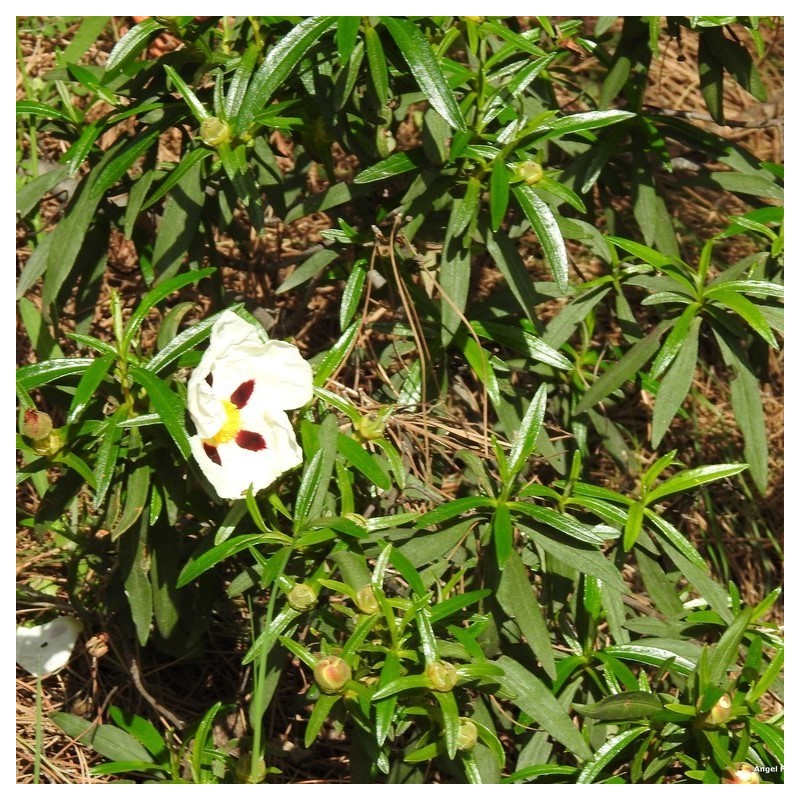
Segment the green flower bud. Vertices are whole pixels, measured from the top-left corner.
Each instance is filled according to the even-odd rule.
[[[23,422],[21,428],[22,434],[28,438],[37,441],[48,438],[53,429],[52,420],[47,413],[38,411],[34,409],[27,409],[24,413]]]
[[[389,411],[387,409],[382,412],[372,411],[362,416],[354,426],[358,438],[363,441],[373,441],[383,437],[385,429],[385,424]]]
[[[456,669],[452,664],[442,661],[437,661],[428,665],[425,670],[425,674],[428,679],[430,688],[438,692],[447,692],[453,689],[456,685],[458,678]]]
[[[236,763],[235,772],[236,782],[258,784],[263,783],[267,774],[267,769],[263,757],[259,758],[257,766],[256,775],[252,776],[252,754],[248,752],[242,755]]]
[[[211,147],[217,147],[222,144],[231,140],[231,130],[227,122],[213,116],[207,118],[201,123],[200,130],[200,136],[204,144]]]
[[[340,692],[346,684],[352,677],[352,672],[350,667],[344,660],[337,656],[328,656],[319,660],[314,669],[314,679],[321,691],[327,694],[336,694]]]
[[[536,162],[528,160],[515,165],[514,171],[516,177],[528,185],[534,185],[540,181],[544,174],[541,165]]]
[[[356,599],[356,604],[360,611],[366,614],[376,613],[380,607],[372,586],[367,584],[357,592]]]
[[[722,777],[721,783],[725,784],[760,784],[760,778],[753,765],[743,762],[729,766],[726,771],[726,775]]]
[[[303,583],[294,585],[288,593],[287,598],[290,607],[297,611],[308,611],[316,605],[317,595],[313,588],[307,584]]]
[[[457,738],[457,748],[461,751],[469,751],[474,748],[478,740],[478,730],[474,722],[468,718],[461,717],[459,730]]]

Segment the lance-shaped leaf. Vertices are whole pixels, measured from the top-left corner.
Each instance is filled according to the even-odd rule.
[[[292,70],[306,53],[335,22],[337,17],[308,17],[280,39],[270,52],[253,77],[241,103],[237,117],[233,120],[235,132],[245,131],[255,118],[256,114],[264,108],[275,92],[284,82]]]
[[[525,185],[513,186],[513,191],[525,215],[530,222],[538,238],[551,269],[555,281],[561,293],[566,293],[568,289],[568,260],[564,240],[552,211],[549,207],[538,195],[532,187]]]
[[[383,21],[401,52],[420,88],[436,111],[456,130],[465,131],[467,127],[459,106],[453,93],[426,38],[417,25],[409,19],[400,17],[381,17]]]

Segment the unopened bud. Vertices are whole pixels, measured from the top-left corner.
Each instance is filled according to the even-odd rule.
[[[288,592],[287,599],[290,607],[297,611],[308,611],[316,605],[317,595],[313,588],[306,583],[297,584]]]
[[[722,777],[721,783],[725,784],[760,784],[760,778],[753,765],[743,762],[729,766],[726,771],[726,775]]]
[[[52,420],[47,413],[38,411],[34,409],[27,409],[24,413],[23,422],[21,428],[22,434],[28,438],[37,441],[47,438],[53,429]]]
[[[355,430],[359,438],[363,441],[373,441],[383,437],[385,428],[385,414],[373,411],[362,416],[355,425]]]
[[[545,173],[539,163],[529,160],[515,165],[515,171],[516,177],[528,185],[533,185],[539,182]]]
[[[367,584],[357,592],[356,599],[356,604],[360,611],[366,614],[376,613],[380,607],[372,586]]]
[[[327,656],[319,660],[314,669],[314,675],[315,681],[321,691],[327,694],[338,694],[352,677],[352,672],[350,667],[344,660],[337,656]]]
[[[236,763],[235,772],[235,777],[239,783],[256,784],[264,783],[267,773],[267,769],[263,757],[259,757],[255,777],[252,773],[252,753],[247,752],[242,755]]]
[[[716,726],[726,723],[731,717],[732,700],[729,694],[723,694],[716,703],[705,716],[704,723],[709,726]]]
[[[458,678],[456,669],[452,664],[442,661],[438,661],[430,664],[426,667],[425,674],[428,679],[430,688],[438,692],[447,692],[453,689],[456,685]]]
[[[200,129],[200,136],[204,144],[211,147],[218,147],[219,145],[229,141],[231,137],[231,129],[227,122],[216,117],[207,117],[201,124]]]
[[[474,722],[468,718],[461,717],[459,730],[457,738],[457,748],[461,751],[469,751],[473,749],[477,743],[478,739],[478,729]]]

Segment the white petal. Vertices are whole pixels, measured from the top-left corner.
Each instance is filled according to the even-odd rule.
[[[24,669],[36,677],[60,670],[69,660],[78,637],[84,626],[75,617],[63,616],[41,625],[30,627],[16,627],[16,661]]]
[[[295,346],[285,342],[274,340],[269,342],[268,348],[264,356],[251,365],[256,368],[253,376],[256,382],[255,389],[259,396],[259,400],[272,407],[287,410],[299,408],[309,402],[313,396],[313,374],[310,366]]]
[[[265,440],[266,448],[259,451],[252,451],[241,447],[232,441],[220,445],[217,449],[221,464],[216,464],[206,453],[199,436],[189,437],[192,452],[201,469],[220,497],[224,499],[235,499],[241,497],[251,485],[256,492],[270,485],[285,472],[302,464],[302,451],[298,444],[292,427],[286,414],[281,411],[260,411],[248,403],[242,415],[243,430],[260,434]]]

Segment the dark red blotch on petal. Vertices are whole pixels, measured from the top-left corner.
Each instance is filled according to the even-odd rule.
[[[252,379],[242,383],[230,396],[230,402],[238,409],[243,408],[251,397],[254,387],[254,380]]]
[[[265,440],[260,434],[250,431],[242,430],[237,433],[235,441],[237,445],[244,449],[252,451],[260,451],[267,448]]]
[[[221,459],[219,455],[218,450],[215,446],[205,443],[203,443],[203,448],[206,454],[211,461],[220,466],[221,466]]]
[[[213,387],[213,375],[212,373],[208,373],[205,378],[206,383],[211,387]]]

